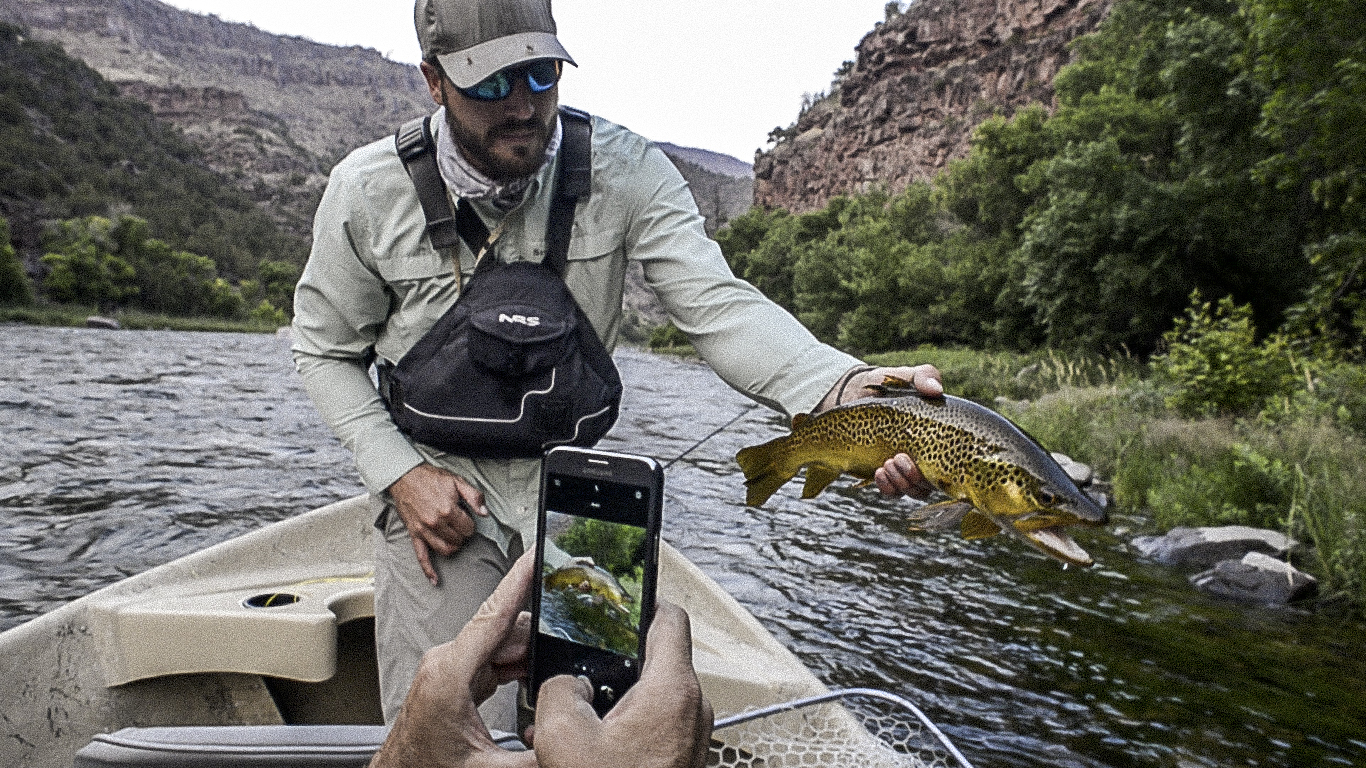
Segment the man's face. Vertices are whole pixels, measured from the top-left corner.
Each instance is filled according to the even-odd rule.
[[[524,76],[516,78],[512,92],[505,98],[495,101],[476,100],[463,94],[437,69],[424,62],[421,67],[434,101],[446,106],[447,124],[462,155],[478,170],[495,181],[506,181],[533,175],[544,162],[544,153],[555,129],[558,106],[558,86],[537,94],[531,91]]]

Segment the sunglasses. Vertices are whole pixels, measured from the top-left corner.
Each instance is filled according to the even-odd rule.
[[[554,87],[560,78],[562,67],[562,61],[548,59],[534,62],[522,67],[510,68],[497,72],[469,88],[459,88],[460,92],[472,99],[483,101],[497,101],[506,98],[512,91],[518,79],[525,77],[528,87],[532,93],[542,93]]]

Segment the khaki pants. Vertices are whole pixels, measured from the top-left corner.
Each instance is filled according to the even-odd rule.
[[[398,514],[388,506],[383,531],[376,530],[375,608],[376,616],[376,637],[382,706],[386,724],[394,722],[426,650],[453,639],[473,616],[522,552],[520,536],[514,536],[506,556],[492,540],[476,534],[454,555],[448,558],[433,554],[432,562],[440,577],[440,586],[434,587],[421,571],[407,530]],[[506,684],[479,709],[489,729],[516,733],[517,683]],[[387,506],[372,498],[377,511]]]

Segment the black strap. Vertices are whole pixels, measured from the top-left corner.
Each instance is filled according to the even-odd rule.
[[[398,130],[395,137],[398,154],[415,186],[427,223],[426,228],[434,248],[453,248],[462,238],[476,256],[488,244],[489,230],[472,206],[462,200],[453,213],[437,163],[434,140],[430,130],[430,116],[410,120]],[[547,223],[545,264],[563,277],[577,202],[591,194],[591,118],[587,113],[568,107],[560,107],[563,131],[559,153],[560,164]]]
[[[545,264],[557,274],[563,276],[565,270],[575,211],[580,198],[587,198],[591,192],[591,119],[589,114],[563,106],[561,113],[563,132],[561,141],[559,174],[547,222]]]
[[[398,154],[415,186],[427,223],[426,228],[433,246],[438,249],[454,248],[459,241],[460,234],[447,197],[444,183],[441,179],[434,149],[434,140],[430,130],[430,116],[410,120],[398,130],[395,137]]]

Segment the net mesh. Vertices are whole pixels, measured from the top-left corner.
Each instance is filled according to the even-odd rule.
[[[949,752],[933,732],[911,711],[893,699],[848,692],[832,700],[815,702],[792,709],[769,714],[715,730],[708,765],[723,768],[787,768],[791,766],[855,766],[859,768],[894,768],[910,767],[956,768],[965,765]]]

